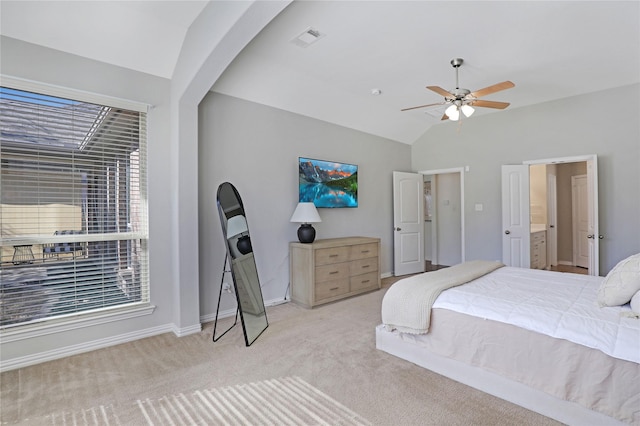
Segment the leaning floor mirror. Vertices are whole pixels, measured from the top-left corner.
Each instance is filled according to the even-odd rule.
[[[238,308],[243,328],[246,346],[250,346],[262,333],[268,326],[268,322],[250,236],[248,224],[242,200],[236,188],[228,181],[220,185],[217,192],[217,203],[223,235],[226,241],[227,252],[225,264],[226,270],[227,260],[230,267],[230,272],[233,279]],[[214,325],[214,342],[216,340]]]

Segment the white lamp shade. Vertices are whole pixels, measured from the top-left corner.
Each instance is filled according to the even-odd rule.
[[[227,238],[230,238],[234,236],[248,231],[248,226],[245,217],[242,215],[237,215],[228,219],[227,224]]]
[[[445,111],[445,113],[449,118],[449,119],[453,121],[457,121],[459,119],[460,113],[458,109],[458,106],[454,104],[450,105]]]
[[[315,206],[313,202],[299,202],[289,222],[304,223],[312,223],[321,222],[321,219]]]
[[[469,105],[464,105],[460,107],[462,112],[466,117],[470,117],[473,114],[475,110]]]

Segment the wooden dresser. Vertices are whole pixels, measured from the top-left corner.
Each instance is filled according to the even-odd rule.
[[[380,239],[367,237],[347,237],[341,238],[318,240],[309,244],[290,242],[290,274],[291,296],[293,301],[307,307],[311,307],[334,301],[380,288]]]

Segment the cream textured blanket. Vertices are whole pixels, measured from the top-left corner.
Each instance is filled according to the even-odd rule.
[[[476,260],[463,263],[450,267],[405,278],[393,284],[387,291],[382,302],[382,322],[387,329],[413,334],[424,334],[428,333],[430,323],[431,309],[434,302],[441,292],[449,288],[469,282],[494,270],[504,266],[502,263],[489,261]]]

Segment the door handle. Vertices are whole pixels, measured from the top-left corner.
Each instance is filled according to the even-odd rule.
[[[550,228],[554,228],[555,226],[554,225],[550,225]]]
[[[511,233],[509,232],[511,231],[507,230],[506,229],[505,234],[509,235]]]
[[[395,230],[397,231],[401,231],[401,228],[400,227],[396,227]]]
[[[604,236],[603,235],[599,235],[599,239],[604,239]]]
[[[592,234],[591,234],[586,237],[589,239],[594,239],[594,235]]]

